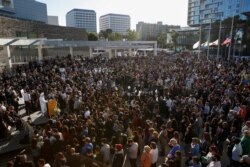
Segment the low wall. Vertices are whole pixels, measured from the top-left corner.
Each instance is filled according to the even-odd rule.
[[[18,37],[39,38],[57,39],[72,40],[87,40],[87,33],[85,29],[83,28],[66,27],[62,26],[49,25],[44,23],[32,21],[17,19],[1,16],[0,17],[0,38],[9,38]]]

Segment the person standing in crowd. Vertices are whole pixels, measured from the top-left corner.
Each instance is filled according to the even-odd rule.
[[[245,130],[246,130],[250,131],[250,120],[246,121],[246,122],[244,126],[243,126],[241,131],[243,134]]]
[[[234,144],[235,143],[233,148],[232,151],[231,165],[232,167],[236,167],[240,166],[240,161],[243,151],[242,147],[240,142],[241,142],[239,138],[237,138],[234,140]]]
[[[222,155],[223,151],[223,145],[227,138],[229,133],[228,124],[227,122],[222,122],[220,126],[219,124],[217,139],[217,146],[219,150],[220,155]]]
[[[25,104],[26,115],[30,115],[31,111],[31,96],[29,92],[29,89],[24,89],[23,94],[22,94]]]
[[[81,167],[81,158],[80,153],[76,153],[74,146],[73,148],[72,146],[69,150],[69,156],[67,158],[67,165],[70,167]]]
[[[100,151],[101,155],[102,153],[103,159],[103,164],[108,166],[109,165],[110,155],[110,146],[107,142],[107,140],[108,139],[105,138],[101,139],[101,146],[102,144]]]
[[[200,155],[200,142],[198,138],[192,138],[191,147],[191,155],[192,157],[195,156],[199,157]]]
[[[219,154],[214,154],[216,155],[213,155],[210,163],[209,163],[207,167],[221,167],[221,158]]]
[[[44,116],[48,115],[47,110],[47,102],[49,101],[45,100],[45,96],[43,91],[42,93],[41,91],[39,99],[40,104],[41,114]]]
[[[40,159],[37,161],[38,167],[51,167],[50,164],[46,163],[47,162],[43,159]]]
[[[169,147],[171,148],[168,154],[167,153],[167,158],[170,159],[174,159],[175,157],[176,150],[177,151],[181,149],[181,148],[179,144],[178,144],[176,139],[172,138],[169,143]]]
[[[241,154],[245,155],[250,154],[250,131],[246,130],[245,130],[241,139],[241,144],[243,151],[243,153]]]
[[[185,142],[184,146],[184,150],[186,155],[188,155],[190,151],[191,147],[192,138],[196,137],[196,135],[194,131],[195,130],[193,130],[191,125],[189,125],[186,129],[186,131],[184,137],[184,144]]]
[[[157,146],[155,142],[151,142],[150,147],[151,148],[150,152],[152,160],[151,161],[152,165],[151,163],[151,167],[156,167],[157,165],[158,160],[158,156],[159,152]]]
[[[116,144],[115,147],[115,151],[112,162],[112,167],[122,167],[124,162],[124,154],[123,145],[121,144]]]
[[[158,145],[159,143],[159,147],[160,153],[159,151],[160,156],[165,156],[165,153],[167,152],[165,152],[167,144],[168,144],[168,135],[167,130],[165,125],[163,125],[162,124],[161,129],[159,136],[159,140]]]
[[[141,156],[141,162],[140,160],[141,163],[141,167],[151,167],[152,163],[152,154],[150,154],[151,149],[150,146],[146,145],[145,147],[144,145],[144,150]]]
[[[131,167],[137,167],[137,163],[136,160],[137,162],[138,152],[138,143],[134,142],[133,139],[130,138],[128,141],[128,155]]]
[[[93,145],[90,138],[88,137],[87,136],[84,140],[84,146],[82,148],[82,155],[86,155],[87,153],[88,148],[90,152],[93,153]]]

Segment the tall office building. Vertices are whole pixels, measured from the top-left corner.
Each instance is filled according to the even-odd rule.
[[[216,21],[217,20],[222,20],[233,16],[240,15],[240,17],[244,19],[245,17],[246,16],[242,15],[250,12],[250,5],[249,0],[189,0],[188,3],[188,19],[187,24],[190,26],[197,26],[201,24],[205,24]]]
[[[94,10],[78,9],[73,9],[67,13],[66,16],[66,26],[71,27],[81,28],[85,28],[87,32],[97,32],[96,23],[96,12]]]
[[[30,20],[42,22],[47,23],[47,5],[43,3],[35,1],[36,0],[0,0],[0,15],[4,16],[17,18]]]
[[[129,15],[115,14],[107,14],[100,17],[99,20],[100,31],[110,29],[114,32],[121,33],[119,34],[125,35],[127,34],[127,30],[130,29],[130,25],[131,25],[130,21],[130,17]]]
[[[170,29],[180,29],[180,26],[168,25],[163,25],[163,23],[161,22],[157,22],[157,24],[147,23],[142,22],[138,22],[136,25],[136,31],[138,34],[139,41],[140,40],[154,40],[161,34],[165,34],[166,36]]]

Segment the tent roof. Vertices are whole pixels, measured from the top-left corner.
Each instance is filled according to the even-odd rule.
[[[45,48],[48,47],[80,47],[84,46],[91,47],[95,47],[114,48],[145,48],[152,47],[153,44],[157,44],[157,42],[155,41],[64,41],[61,39],[56,39],[36,38],[32,39],[22,38],[0,38],[0,46],[9,46],[7,45],[14,46],[28,46],[32,45],[37,46],[41,46]]]
[[[45,38],[29,39],[28,40],[25,36],[24,38],[22,37],[20,38],[0,38],[0,46],[9,46],[7,45],[16,46],[27,46],[32,45],[38,41],[43,40],[48,40]]]
[[[10,44],[12,46],[29,46],[34,44],[39,41],[44,40],[48,40],[44,38],[39,38],[37,39],[20,39]]]
[[[3,46],[8,45],[16,41],[18,39],[10,38],[0,38],[0,46]]]

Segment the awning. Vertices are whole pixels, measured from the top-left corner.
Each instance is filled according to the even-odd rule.
[[[11,38],[0,38],[0,46],[5,46],[10,44],[18,40],[19,39]]]

